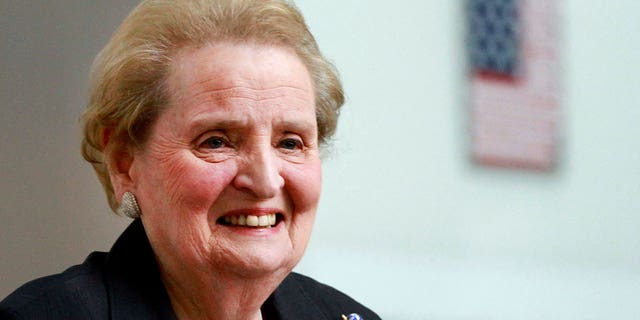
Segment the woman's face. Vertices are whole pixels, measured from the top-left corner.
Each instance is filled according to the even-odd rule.
[[[169,107],[160,114],[143,148],[135,153],[129,171],[133,188],[142,211],[142,220],[161,267],[168,270],[189,269],[196,271],[226,273],[248,277],[288,273],[302,256],[311,233],[321,189],[321,163],[319,157],[313,88],[308,71],[293,51],[277,47],[260,45],[223,43],[196,49],[186,49],[177,54],[168,77],[171,96]]]

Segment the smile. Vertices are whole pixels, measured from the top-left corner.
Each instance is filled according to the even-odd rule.
[[[272,213],[274,214],[259,215],[261,216],[251,215],[237,215],[225,216],[218,219],[218,223],[229,226],[253,227],[256,228],[269,228],[275,226],[282,218],[280,213]]]

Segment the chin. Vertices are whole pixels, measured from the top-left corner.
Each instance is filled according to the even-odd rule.
[[[236,275],[245,278],[260,278],[272,276],[277,278],[286,276],[297,264],[301,258],[303,253],[294,249],[289,241],[284,241],[284,239],[277,239],[281,241],[245,241],[227,246],[221,251],[219,247],[210,255],[212,267],[227,274]]]
[[[289,254],[286,255],[281,252],[265,252],[263,249],[258,252],[250,252],[255,250],[253,250],[249,250],[241,257],[237,257],[231,261],[222,261],[221,265],[229,272],[245,278],[263,278],[267,277],[284,278],[293,269],[300,259],[300,257],[295,257]]]
[[[220,218],[211,227],[208,251],[209,263],[214,270],[227,275],[254,279],[274,276],[274,280],[285,277],[295,267],[302,257],[309,239],[309,232],[304,232],[311,227],[305,223],[301,229],[298,224],[288,224],[279,216],[274,225],[266,227],[252,227],[240,226],[226,223]]]

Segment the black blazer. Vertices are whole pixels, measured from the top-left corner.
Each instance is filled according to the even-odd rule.
[[[83,263],[72,267],[61,273],[34,280],[19,288],[0,303],[0,319],[176,319],[166,291],[161,281],[154,255],[141,222],[136,219],[118,239],[109,253],[99,252],[92,252]],[[341,292],[302,275],[291,273],[265,302],[261,308],[264,320],[285,319],[341,320],[343,314],[358,313],[366,320],[380,319],[376,314]]]

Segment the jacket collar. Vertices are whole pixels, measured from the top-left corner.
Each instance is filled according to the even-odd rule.
[[[176,319],[166,290],[161,280],[155,257],[141,222],[138,218],[130,225],[118,239],[107,256],[105,275],[110,308],[110,316],[112,320],[129,319]]]
[[[308,295],[304,287],[291,276],[290,274],[278,287],[270,297],[265,302],[262,308],[264,319],[269,320],[273,319],[278,320],[310,319],[319,320],[339,320],[339,318],[331,318],[325,313],[321,309]]]

